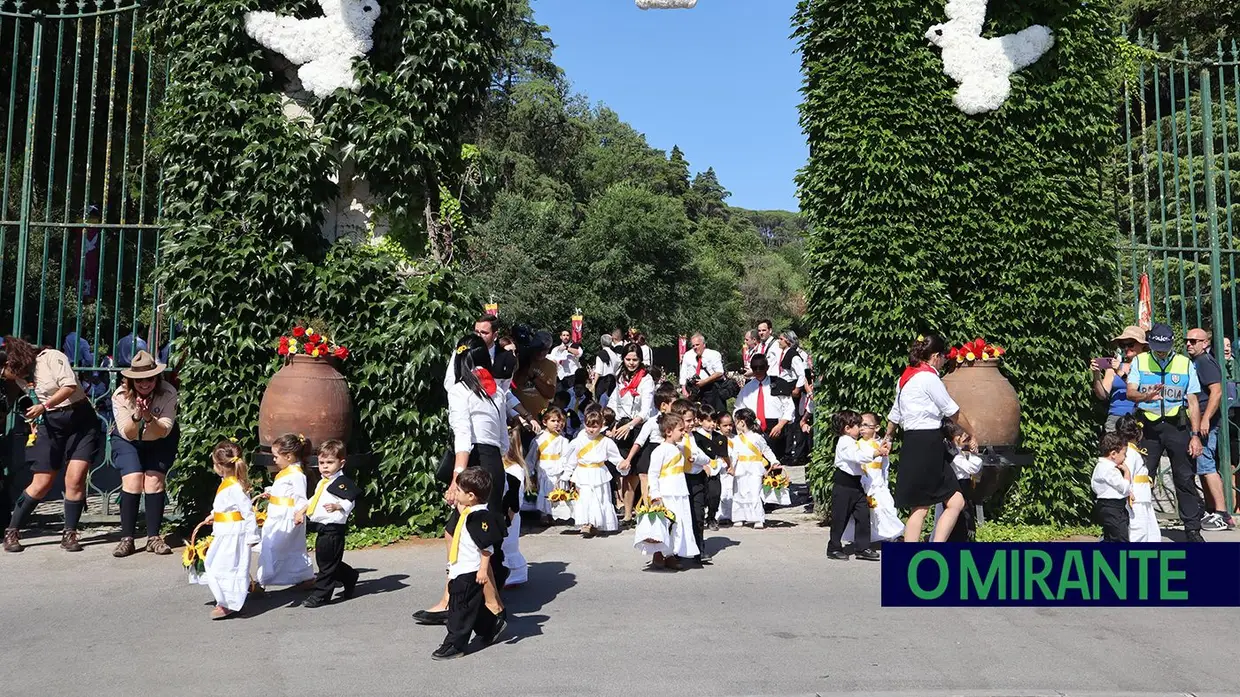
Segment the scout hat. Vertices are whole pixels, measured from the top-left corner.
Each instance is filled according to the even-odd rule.
[[[157,363],[155,358],[148,351],[139,351],[134,357],[129,368],[121,372],[122,376],[132,379],[141,379],[154,377],[162,373],[166,368],[166,365]]]
[[[1112,343],[1118,343],[1122,341],[1130,340],[1142,345],[1147,345],[1146,331],[1140,327],[1130,325],[1118,336],[1112,339]]]

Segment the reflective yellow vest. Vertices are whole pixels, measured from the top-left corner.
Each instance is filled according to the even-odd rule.
[[[1149,421],[1157,421],[1165,417],[1177,417],[1184,406],[1191,377],[1192,363],[1188,357],[1180,354],[1174,355],[1165,369],[1159,365],[1151,353],[1147,352],[1137,356],[1137,366],[1140,374],[1139,388],[1143,391],[1156,384],[1164,385],[1161,399],[1137,403],[1144,417]]]

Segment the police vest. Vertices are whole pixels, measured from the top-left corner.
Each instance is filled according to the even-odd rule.
[[[1146,420],[1157,421],[1164,417],[1173,417],[1178,416],[1185,403],[1191,375],[1192,364],[1189,358],[1183,355],[1174,355],[1165,368],[1161,367],[1149,352],[1140,354],[1137,358],[1140,375],[1139,389],[1144,392],[1154,385],[1163,384],[1161,399],[1141,402],[1137,404]]]

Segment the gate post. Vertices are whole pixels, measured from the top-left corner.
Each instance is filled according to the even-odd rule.
[[[1202,102],[1204,173],[1204,185],[1210,237],[1211,299],[1213,309],[1213,349],[1216,359],[1224,356],[1224,325],[1221,283],[1221,259],[1216,190],[1215,185],[1213,110],[1211,80],[1209,70],[1204,67],[1200,73],[1201,80],[1200,97]],[[1219,411],[1220,431],[1217,438],[1218,447],[1215,455],[1224,484],[1224,503],[1228,514],[1234,507],[1233,477],[1230,448],[1230,424],[1228,416],[1231,405],[1228,400],[1226,385],[1224,381]],[[1225,370],[1222,377],[1228,377]]]
[[[27,255],[29,242],[32,194],[36,122],[38,110],[38,102],[41,44],[43,28],[42,16],[40,12],[34,18],[34,31],[32,39],[31,72],[28,96],[26,133],[24,147],[22,190],[19,215],[18,248],[15,273],[15,290],[13,324],[13,336],[22,336],[22,332]]]

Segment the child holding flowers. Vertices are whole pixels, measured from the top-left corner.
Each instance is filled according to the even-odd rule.
[[[827,549],[828,559],[845,560],[849,558],[842,545],[842,537],[851,517],[855,532],[853,549],[857,560],[878,561],[878,552],[870,549],[871,519],[867,495],[862,483],[862,474],[865,466],[872,461],[874,455],[862,451],[857,441],[860,436],[861,416],[854,411],[842,410],[832,416],[832,423],[838,439],[835,454],[831,509],[831,531]],[[875,452],[880,456],[887,456],[887,447],[883,445]]]
[[[305,513],[308,505],[307,480],[301,461],[308,445],[303,435],[287,434],[275,440],[271,447],[277,472],[273,484],[265,490],[262,496],[268,503],[266,520],[261,529],[262,542],[260,548],[257,582],[261,588],[270,585],[297,586],[306,590],[313,589],[314,571],[307,551]]]
[[[733,418],[737,434],[732,443],[735,453],[734,464],[728,472],[734,476],[734,492],[732,506],[732,522],[738,523],[753,522],[755,529],[764,529],[765,514],[763,503],[763,481],[770,471],[778,467],[778,459],[763,437],[758,431],[757,418],[753,410],[742,408],[735,412]]]
[[[250,548],[260,542],[249,495],[248,466],[241,457],[241,449],[232,442],[224,441],[216,445],[212,453],[212,462],[215,472],[222,480],[216,492],[212,510],[204,522],[213,525],[213,539],[206,553],[204,575],[206,582],[216,600],[216,605],[210,614],[212,620],[222,619],[240,611],[246,599],[250,580]]]
[[[537,473],[538,483],[538,495],[537,508],[541,514],[544,525],[552,524],[552,503],[548,498],[560,476],[571,442],[561,434],[567,421],[564,412],[557,407],[552,407],[543,412],[543,431],[535,440],[526,457],[526,463],[530,470]]]
[[[566,466],[561,475],[561,489],[567,489],[570,481],[578,487],[578,497],[572,504],[574,522],[581,527],[582,537],[591,538],[599,531],[610,532],[619,530],[619,524],[612,498],[611,475],[606,464],[619,462],[621,457],[615,442],[601,433],[605,426],[602,410],[591,410],[586,412],[583,430],[571,444]]]
[[[650,506],[653,511],[666,511],[666,521],[659,521],[656,516],[641,516],[635,535],[635,548],[652,557],[652,568],[680,569],[678,557],[695,557],[700,553],[692,534],[689,492],[684,473],[689,466],[679,445],[685,435],[684,420],[674,413],[665,413],[657,419],[663,441],[651,454],[648,480],[651,497]]]

